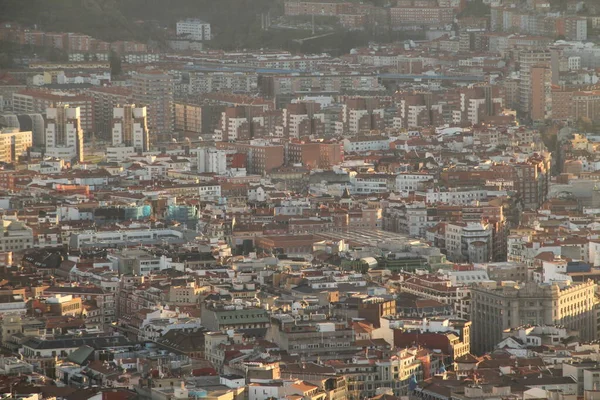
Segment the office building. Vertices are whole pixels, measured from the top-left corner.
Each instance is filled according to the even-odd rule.
[[[2,220],[1,225],[2,230],[0,233],[0,251],[7,252],[12,252],[25,250],[33,247],[33,230],[22,221],[6,220]]]
[[[445,235],[445,246],[447,254],[449,260],[456,262],[462,262],[483,263],[491,261],[492,257],[493,243],[492,225],[479,222],[455,222],[446,224]]]
[[[525,325],[563,325],[568,328],[579,331],[582,340],[596,340],[596,299],[595,294],[596,284],[590,281],[585,283],[573,284],[566,283],[540,284],[533,282],[518,285],[512,281],[496,284],[495,282],[471,289],[472,347],[477,354],[492,350],[495,344],[501,341],[504,330]]]
[[[148,128],[154,137],[164,139],[170,135],[173,131],[173,82],[170,76],[160,71],[146,70],[144,72],[136,74],[133,78],[133,100],[136,105],[147,107]]]
[[[48,156],[70,161],[83,162],[83,132],[81,126],[81,115],[79,107],[72,107],[67,104],[59,104],[55,107],[46,109],[46,155]]]

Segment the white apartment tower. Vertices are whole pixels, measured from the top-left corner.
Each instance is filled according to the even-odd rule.
[[[183,37],[191,40],[200,41],[206,41],[211,40],[211,28],[210,24],[199,19],[186,19],[177,22],[176,27],[176,32],[177,36]]]
[[[133,147],[134,151],[139,152],[149,151],[149,133],[147,125],[147,111],[146,107],[137,107],[133,104],[127,105],[119,106],[113,109],[112,145],[116,147],[118,146]]]
[[[55,107],[47,108],[46,113],[46,125],[45,134],[46,156],[54,157],[68,161],[83,162],[83,131],[81,127],[80,107],[71,107],[67,104],[58,103]]]
[[[235,151],[218,149],[212,147],[198,148],[198,173],[208,173],[225,174],[227,171],[227,154],[235,153]]]

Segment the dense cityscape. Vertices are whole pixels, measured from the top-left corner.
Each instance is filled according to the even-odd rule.
[[[587,0],[0,0],[0,400],[498,400],[509,399],[600,400],[600,1]]]

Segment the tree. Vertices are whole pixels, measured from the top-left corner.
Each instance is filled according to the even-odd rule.
[[[122,72],[121,58],[120,57],[115,51],[111,51],[109,58],[111,73],[112,76],[117,76],[121,74]]]
[[[491,7],[483,2],[483,0],[473,0],[468,2],[464,10],[459,14],[458,18],[471,17],[484,17],[488,15],[491,11]]]

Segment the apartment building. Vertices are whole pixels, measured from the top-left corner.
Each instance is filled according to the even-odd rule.
[[[551,54],[549,50],[530,50],[528,51],[523,51],[519,53],[520,76],[519,87],[519,106],[521,111],[529,114],[531,110],[533,85],[532,84],[532,68],[539,65],[547,65],[551,60]],[[544,85],[543,89],[545,94],[546,89]],[[536,73],[541,74],[541,70]],[[540,90],[542,90],[542,86],[540,86]]]
[[[237,169],[246,168],[247,164],[247,154],[231,149],[227,150],[223,149],[218,149],[214,147],[202,147],[197,150],[197,158],[198,166],[197,168],[199,173],[215,173],[219,175],[225,174],[229,169],[233,168]]]
[[[203,107],[200,105],[184,102],[175,102],[174,107],[174,127],[177,132],[191,132],[199,134],[203,133]]]
[[[569,118],[574,121],[576,121],[581,118],[586,118],[595,121],[600,118],[600,91],[595,90],[593,91],[576,91],[571,93],[569,106],[570,110]]]
[[[164,139],[172,133],[174,127],[173,108],[173,80],[169,75],[157,70],[145,70],[133,76],[133,100],[136,105],[147,108],[148,129],[152,133],[153,137],[157,137]]]
[[[284,14],[289,16],[310,15],[335,16],[345,13],[343,11],[348,7],[348,3],[345,3],[333,1],[313,1],[289,0],[284,3]]]
[[[26,155],[28,150],[32,147],[33,144],[31,131],[20,131],[14,128],[7,128],[3,129],[0,129],[0,162],[7,163],[13,163],[18,161],[19,157]]]
[[[390,138],[383,136],[363,136],[359,137],[349,138],[343,140],[344,152],[360,152],[375,151],[388,150],[390,147]]]
[[[82,162],[84,158],[83,137],[83,131],[81,127],[81,113],[79,107],[73,107],[68,104],[63,104],[59,103],[56,107],[46,109],[46,155],[69,161]]]
[[[128,104],[113,109],[112,146],[119,146],[132,147],[135,152],[142,152],[150,150],[150,136],[147,124],[147,111],[146,107],[138,107],[132,104]]]
[[[217,149],[234,150],[239,153],[243,153],[247,155],[247,169],[249,173],[254,174],[263,175],[271,171],[284,165],[284,146],[280,145],[272,144],[264,140],[254,140],[244,143],[234,142],[236,143],[218,142],[216,144]]]
[[[367,133],[373,130],[381,130],[385,127],[384,118],[384,111],[377,98],[364,97],[362,98],[349,98],[342,107],[339,122],[336,122],[336,134],[341,135],[351,135],[355,136]]]
[[[132,89],[125,87],[121,87],[113,86],[111,87],[94,87],[89,89],[88,92],[89,96],[94,100],[93,107],[96,133],[101,137],[109,138],[112,134],[112,128],[113,110],[119,105],[131,103]]]
[[[403,7],[394,7],[390,8],[390,15],[392,28],[397,29],[407,25],[440,25],[449,24],[453,22],[456,15],[456,9],[449,7],[438,7],[438,5],[430,7],[409,6]]]
[[[0,125],[6,128],[14,128],[21,132],[31,131],[32,135],[32,146],[43,147],[45,140],[45,122],[43,116],[40,114],[24,114],[4,113],[0,115]]]
[[[307,74],[283,75],[274,75],[262,77],[259,83],[259,88],[262,94],[270,98],[274,98],[278,95],[290,95],[302,92],[322,93],[341,92],[339,93],[362,91],[368,92],[377,91],[383,91],[384,87],[379,82],[377,75],[373,74],[363,73],[342,74],[336,73],[328,74],[324,73],[314,74],[305,73]]]
[[[428,319],[426,318],[417,320],[405,319],[395,320],[392,318],[387,318],[383,323],[393,327],[393,342],[395,347],[404,348],[416,344],[428,349],[433,350],[437,349],[441,350],[446,357],[444,364],[453,362],[454,359],[470,353],[471,331],[472,322],[459,319],[434,318]]]
[[[290,142],[285,144],[286,156],[286,163],[291,164],[299,163],[308,168],[329,168],[332,166],[340,164],[343,160],[343,149],[340,143],[306,142]]]
[[[325,132],[325,117],[323,113],[320,113],[320,104],[313,102],[298,102],[300,103],[289,104],[284,108],[282,113],[283,119],[280,132],[277,132],[277,136],[284,137],[298,138],[308,136],[323,137]]]
[[[245,105],[239,106],[227,107],[221,113],[221,117],[218,125],[218,129],[214,129],[214,140],[226,142],[226,141],[247,140],[263,137],[275,132],[275,128],[274,123],[280,120],[270,117],[276,117],[276,112],[266,111],[262,105]],[[279,125],[279,136],[283,136],[283,128]]]
[[[532,210],[537,209],[547,200],[551,174],[551,154],[538,154],[531,157],[525,162],[513,165],[514,177],[514,189],[520,193],[523,203],[524,208]]]
[[[199,19],[189,18],[190,19],[181,20],[176,23],[176,32],[177,36],[186,38],[191,40],[200,41],[206,41],[211,40],[212,36],[211,31],[211,25],[208,23]]]
[[[184,78],[187,77],[187,81],[186,91],[189,95],[214,92],[249,93],[256,90],[258,85],[258,76],[256,73],[236,72],[191,72],[186,75],[184,72]]]
[[[40,90],[26,89],[13,94],[13,109],[16,114],[44,114],[48,108],[54,107],[60,103],[68,104],[73,108],[79,108],[80,122],[81,129],[85,134],[95,132],[94,105],[94,100],[91,96],[60,92],[52,92]]]
[[[538,65],[531,67],[530,73],[531,83],[531,93],[530,116],[532,120],[538,122],[547,120],[552,118],[553,105],[552,86],[552,72],[549,65]]]

